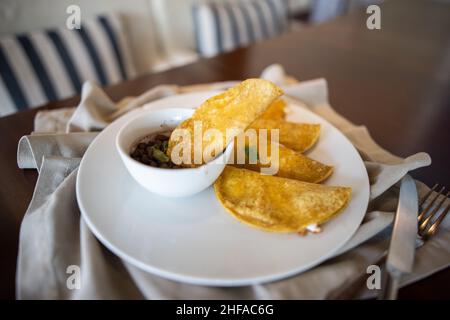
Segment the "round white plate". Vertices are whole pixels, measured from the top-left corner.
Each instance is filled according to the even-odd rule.
[[[294,234],[278,234],[261,231],[240,223],[224,210],[216,198],[212,187],[197,195],[186,198],[166,198],[150,193],[133,180],[126,170],[115,148],[115,138],[122,125],[144,110],[136,110],[122,117],[103,130],[90,145],[80,164],[76,188],[78,201],[82,214],[90,229],[103,244],[122,259],[144,270],[169,279],[201,285],[236,286],[253,284],[276,280],[307,270],[328,258],[349,240],[360,224],[367,208],[369,193],[369,182],[363,162],[356,150],[344,135],[322,118],[289,101],[288,120],[321,124],[321,136],[317,145],[308,153],[310,157],[336,167],[333,175],[326,181],[327,185],[349,186],[353,189],[352,200],[343,212],[324,225],[322,233],[304,237]],[[209,91],[169,97],[146,105],[145,109],[179,107],[194,108],[218,92]]]

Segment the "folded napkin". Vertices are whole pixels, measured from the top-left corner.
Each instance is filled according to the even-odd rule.
[[[310,270],[288,279],[265,284],[233,288],[198,286],[171,281],[145,272],[123,261],[109,251],[93,236],[80,214],[76,199],[75,188],[78,164],[86,148],[100,130],[121,115],[148,102],[167,96],[192,91],[229,88],[236,82],[227,82],[186,87],[163,85],[154,88],[138,97],[126,98],[118,103],[113,103],[100,88],[89,82],[84,84],[79,107],[39,112],[35,119],[35,132],[20,139],[18,150],[18,164],[20,168],[34,168],[40,171],[34,194],[21,226],[17,271],[17,297],[23,299],[132,299],[136,298],[159,299],[320,299],[328,297],[356,275],[365,273],[367,264],[386,249],[391,224],[398,199],[398,181],[410,170],[429,165],[431,161],[427,153],[421,153],[402,159],[389,153],[374,142],[365,127],[353,124],[335,112],[328,102],[327,82],[323,79],[301,82],[286,76],[282,67],[278,65],[271,65],[260,76],[274,82],[282,87],[288,95],[303,102],[306,107],[328,120],[342,131],[353,143],[364,159],[370,179],[370,200],[368,211],[362,224],[350,241],[332,258]],[[440,230],[434,238],[417,251],[414,272],[403,280],[403,285],[416,281],[450,265],[450,224],[445,220]],[[80,288],[69,289],[67,283],[70,279],[71,265],[80,266]],[[358,292],[358,298],[373,296],[376,290]],[[429,189],[418,181],[418,188],[421,195]]]

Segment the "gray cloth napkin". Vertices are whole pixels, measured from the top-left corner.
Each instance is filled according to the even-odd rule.
[[[18,150],[18,164],[20,168],[34,168],[40,171],[34,194],[21,226],[17,271],[17,297],[21,299],[201,299],[324,299],[340,288],[356,275],[365,273],[367,265],[386,249],[391,224],[398,199],[398,182],[407,172],[431,164],[430,157],[425,153],[419,153],[404,159],[392,155],[374,142],[365,127],[353,124],[335,112],[328,103],[328,91],[325,79],[301,82],[287,76],[280,65],[272,65],[265,69],[261,76],[280,85],[291,98],[299,100],[307,108],[328,120],[342,131],[353,143],[364,159],[370,179],[370,200],[368,211],[362,224],[350,241],[332,258],[310,270],[284,280],[265,284],[233,288],[198,286],[171,281],[145,272],[121,260],[109,251],[93,236],[80,214],[76,199],[75,188],[78,164],[84,152],[97,133],[92,131],[100,130],[121,115],[148,102],[170,95],[192,91],[228,88],[236,82],[230,82],[182,87],[171,85],[158,86],[135,98],[126,98],[117,104],[112,102],[101,89],[89,82],[84,85],[80,105],[75,108],[39,112],[35,120],[35,132],[20,139]],[[404,279],[402,285],[416,281],[450,265],[450,223],[445,220],[438,234],[417,252],[413,273]],[[79,287],[69,285],[73,282],[71,265],[79,267],[80,277]],[[357,298],[373,296],[377,291],[365,289],[358,293]],[[429,189],[421,183],[417,183],[421,195]]]

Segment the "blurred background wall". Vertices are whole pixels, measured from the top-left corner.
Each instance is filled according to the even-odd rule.
[[[192,6],[196,3],[209,2],[207,0],[66,0],[0,0],[0,37],[51,27],[64,27],[67,17],[66,8],[70,5],[78,5],[81,9],[82,19],[89,19],[103,13],[112,11],[121,13],[128,38],[135,66],[138,73],[161,70],[190,62],[196,59],[194,28],[192,18]],[[361,5],[380,2],[376,0],[273,0],[277,1],[285,1],[289,9],[289,14],[294,22],[293,28],[298,29],[298,27],[310,23],[319,23],[325,21]],[[214,0],[217,4],[225,1],[243,2],[251,0]]]
[[[289,32],[304,30],[310,24],[322,23],[357,8],[380,2],[382,0],[94,0],[0,0],[0,116],[71,96],[81,91],[81,84],[89,80],[106,86],[132,78],[143,73],[160,71],[190,63],[202,57],[209,57]],[[68,28],[66,24],[73,13],[67,10],[75,5],[79,10],[82,29]]]
[[[379,2],[381,0],[94,0],[0,0],[0,116],[80,93],[82,83],[89,80],[108,85],[132,78],[143,73],[160,71],[190,63],[202,57],[209,57],[260,41],[279,36],[283,33],[303,30],[310,24],[322,23],[360,7]],[[68,8],[75,5],[79,8],[82,29],[67,28],[66,24],[72,13]]]
[[[104,12],[113,11],[121,13],[128,37],[136,68],[139,73],[155,70],[159,70],[186,63],[196,59],[195,48],[195,40],[192,19],[192,4],[200,2],[196,0],[69,0],[0,0],[0,37],[8,35],[52,27],[64,27],[67,18],[66,7],[74,4],[80,6],[82,19],[89,19]],[[289,7],[292,14],[308,11],[312,0],[289,0]]]

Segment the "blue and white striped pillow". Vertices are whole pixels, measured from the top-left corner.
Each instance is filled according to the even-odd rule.
[[[104,85],[115,83],[134,76],[135,72],[130,53],[126,44],[125,36],[119,16],[111,13],[83,23],[81,29],[70,30],[66,28],[51,29],[7,37],[0,39],[0,116],[40,105],[50,101],[68,97],[80,92],[83,81],[92,80]]]
[[[224,2],[209,1],[196,4],[193,7],[193,16],[197,50],[201,56],[211,56],[237,48],[257,41],[275,36],[285,31],[288,26],[287,5],[285,0],[261,0],[233,1],[229,0]]]

